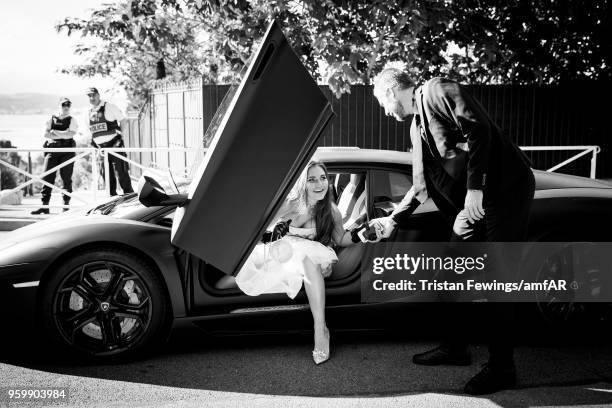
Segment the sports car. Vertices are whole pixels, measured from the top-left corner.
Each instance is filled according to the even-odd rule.
[[[347,229],[389,213],[411,187],[412,158],[409,152],[343,148],[315,148],[332,114],[331,106],[288,45],[279,27],[272,23],[237,91],[231,95],[210,131],[213,138],[204,157],[187,187],[168,192],[148,176],[141,181],[140,196],[131,193],[87,210],[71,211],[11,232],[0,241],[0,291],[1,313],[26,325],[39,328],[59,346],[98,359],[123,358],[140,353],[163,341],[175,328],[194,325],[206,331],[219,334],[305,330],[313,325],[303,289],[294,300],[281,293],[250,297],[235,288],[224,288],[217,285],[224,275],[235,275],[274,218],[274,214],[312,155],[328,165],[332,193]],[[612,185],[601,181],[534,170],[537,187],[529,228],[529,241],[606,241],[612,226]],[[410,302],[361,303],[360,264],[366,244],[360,243],[341,250],[331,276],[325,280],[328,323],[332,330],[374,329],[402,318]],[[430,200],[419,207],[408,224],[402,225],[395,238],[407,242],[447,241],[452,228]],[[568,317],[567,304],[562,311],[545,305],[539,309],[547,316]]]
[[[222,269],[172,244],[171,231],[179,208],[177,203],[147,207],[140,202],[136,194],[129,194],[87,211],[69,212],[11,232],[0,243],[0,287],[3,313],[29,325],[39,325],[61,344],[100,358],[134,353],[167,338],[172,329],[184,325],[195,325],[206,331],[219,334],[306,330],[312,324],[304,291],[292,300],[282,293],[250,297],[235,289],[218,289],[215,284],[227,273],[236,273],[238,269]],[[342,148],[320,148],[314,155],[328,165],[332,178],[332,187],[347,228],[364,220],[384,215],[404,196],[411,183],[411,154],[405,152]],[[595,180],[534,170],[537,187],[529,228],[529,241],[604,241],[612,224],[612,186]],[[374,329],[383,326],[393,317],[405,315],[409,303],[360,303],[360,263],[365,243],[342,249],[332,274],[326,281],[326,290],[329,325],[334,330]],[[425,202],[399,232],[405,241],[443,241],[448,239],[451,228],[432,202]],[[557,318],[570,317],[571,309],[557,310],[549,304],[541,312]],[[235,203],[228,203],[229,212],[220,217],[230,217],[242,207],[237,197]],[[239,227],[229,226],[228,235],[239,234]]]

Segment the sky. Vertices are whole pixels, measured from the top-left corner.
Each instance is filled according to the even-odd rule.
[[[59,73],[58,69],[78,63],[82,57],[73,54],[73,44],[84,41],[78,36],[69,38],[63,33],[57,33],[54,28],[55,23],[66,17],[88,17],[88,11],[112,0],[0,0],[0,14],[2,21],[0,25],[0,94],[29,93],[44,93],[60,95],[66,95],[83,93],[86,87],[96,86],[102,94],[117,94],[118,90],[112,80],[100,78],[80,78]]]

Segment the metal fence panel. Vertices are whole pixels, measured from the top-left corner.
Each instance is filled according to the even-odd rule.
[[[185,91],[181,90],[167,93],[168,99],[168,147],[185,147],[185,123],[184,100],[184,95]],[[169,166],[174,172],[180,172],[186,165],[183,153],[174,151],[167,154]]]
[[[185,147],[191,148],[195,150],[185,153],[184,162],[186,168],[191,166],[193,164],[197,154],[195,149],[202,147],[203,123],[202,88],[198,86],[198,88],[188,90],[184,93],[185,119],[185,132],[184,139]]]
[[[603,149],[598,156],[597,177],[612,177],[612,156],[607,128],[603,125],[608,113],[604,112],[605,106],[592,96],[607,92],[610,84],[590,82],[559,86],[469,85],[468,89],[483,105],[497,124],[520,146],[598,145]],[[171,85],[153,92],[150,101],[149,117],[140,116],[140,120],[147,120],[151,124],[150,129],[140,124],[140,145],[191,147],[202,146],[204,134],[229,87],[228,85],[204,85],[196,83]],[[372,86],[356,85],[351,87],[351,93],[342,95],[340,99],[334,97],[326,85],[320,87],[331,101],[336,115],[327,129],[321,142],[321,146],[355,146],[364,148],[387,149],[404,151],[410,148],[409,126],[410,118],[403,122],[387,117],[373,95]],[[574,152],[558,151],[534,151],[528,153],[534,164],[534,168],[549,168],[572,156]],[[569,164],[563,168],[563,172],[580,175],[589,175],[590,161],[585,157]],[[172,166],[189,166],[196,156],[195,151],[191,156],[171,155]],[[296,103],[290,99],[286,103]]]

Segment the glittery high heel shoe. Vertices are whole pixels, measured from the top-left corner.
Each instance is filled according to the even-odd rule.
[[[318,365],[323,363],[329,359],[330,355],[330,349],[329,345],[330,341],[330,334],[328,329],[326,328],[324,334],[325,332],[325,336],[327,339],[327,350],[315,348],[312,352],[313,359],[316,365],[317,364]]]

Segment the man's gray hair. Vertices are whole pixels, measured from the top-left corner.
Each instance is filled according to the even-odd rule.
[[[395,68],[386,68],[377,75],[374,79],[374,86],[375,90],[385,91],[392,88],[397,86],[401,89],[406,89],[411,87],[415,85],[414,81],[410,77],[407,73],[399,69]]]

